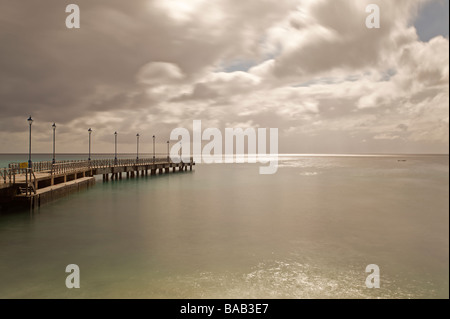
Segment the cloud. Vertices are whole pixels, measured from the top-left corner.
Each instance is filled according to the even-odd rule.
[[[159,62],[150,62],[140,68],[137,75],[137,79],[138,83],[150,86],[159,86],[167,84],[171,84],[180,80],[184,78],[183,73],[177,65],[171,63]]]
[[[405,44],[414,42],[418,39],[414,28],[408,26],[412,14],[422,1],[380,1],[381,19],[381,29],[369,29],[364,26],[367,15],[365,7],[374,1],[348,0],[329,1],[321,0],[318,1],[300,1],[298,8],[294,11],[283,21],[269,30],[271,45],[281,51],[271,63],[270,72],[266,75],[282,80],[296,81],[341,70],[346,73],[353,72],[360,72],[375,67],[381,67],[392,59],[392,55]]]
[[[34,118],[35,150],[48,151],[49,123],[58,123],[60,152],[84,151],[86,130],[90,127],[94,128],[97,152],[111,150],[113,131],[120,131],[121,151],[133,151],[135,135],[140,131],[144,145],[147,136],[157,135],[160,142],[164,143],[172,128],[180,126],[190,128],[194,119],[201,119],[203,124],[223,128],[229,123],[280,128],[280,152],[395,152],[396,148],[410,152],[448,152],[448,86],[449,80],[448,39],[438,35],[426,42],[420,41],[414,23],[422,6],[431,2],[419,0],[377,0],[381,10],[381,29],[367,29],[365,25],[367,0],[280,0],[217,1],[139,0],[128,3],[119,0],[99,1],[78,0],[82,16],[80,30],[65,29],[65,4],[57,0],[31,1],[0,0],[0,38],[2,42],[0,49],[0,149],[10,152],[26,151],[26,118],[31,114]]]
[[[247,94],[257,89],[261,81],[260,77],[244,72],[239,71],[231,73],[217,72],[209,73],[209,74],[192,85],[192,89],[190,93],[185,93],[171,100],[177,102],[192,100],[203,100],[207,99],[211,100],[216,99],[222,99],[228,97],[236,96],[242,94]]]

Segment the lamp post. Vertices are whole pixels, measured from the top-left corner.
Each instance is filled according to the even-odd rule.
[[[155,162],[155,135],[153,135],[153,162]]]
[[[52,126],[53,132],[53,156],[52,163],[55,164],[55,139],[56,129],[56,125],[54,122]]]
[[[116,132],[114,133],[115,139],[115,165],[117,165],[117,137],[118,133]]]
[[[33,121],[32,117],[30,116],[27,121],[28,121],[29,125],[29,153],[28,168],[32,168],[31,153],[31,128]]]
[[[91,161],[91,137],[92,129],[90,128],[88,129],[89,139],[89,150],[88,161]]]
[[[137,155],[136,159],[138,162],[139,158],[139,139],[140,135],[139,133],[136,135],[137,139]]]
[[[169,151],[170,145],[170,141],[167,141],[167,159],[170,164],[170,149]]]

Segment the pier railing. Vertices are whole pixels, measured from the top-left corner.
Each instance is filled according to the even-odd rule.
[[[51,161],[35,162],[32,165],[32,169],[21,167],[20,163],[11,163],[8,168],[0,168],[0,183],[7,184],[14,184],[16,175],[25,175],[37,173],[45,173],[54,175],[67,173],[89,169],[126,166],[144,166],[162,163],[173,163],[167,156],[163,157],[148,158],[136,159],[110,159],[86,160],[58,161],[53,164]],[[180,161],[186,163],[193,163],[193,159],[192,157],[187,161],[180,159]]]
[[[11,173],[9,169],[10,168],[2,168],[4,169],[0,169],[0,183],[5,184],[10,184],[11,182]]]
[[[94,160],[88,161],[90,167],[95,168],[111,167],[118,166],[142,166],[155,164],[162,163],[171,163],[172,161],[167,157],[157,157],[159,158],[129,159],[121,159],[113,160],[115,159],[98,160]]]
[[[88,162],[89,161],[66,161],[62,162],[57,162],[54,164],[52,164],[50,172],[53,175],[58,174],[62,174],[70,172],[77,171],[85,169],[89,167]]]
[[[32,169],[24,168],[18,168],[14,167],[12,168],[6,168],[0,169],[0,184],[5,184],[8,186],[16,184],[16,177],[20,176],[25,177],[26,191],[26,195],[32,191],[36,194],[35,184],[36,186],[36,177],[35,173]]]

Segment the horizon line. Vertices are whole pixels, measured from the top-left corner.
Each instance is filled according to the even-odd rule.
[[[269,154],[271,153],[263,154],[229,154],[222,154],[222,156],[260,156],[318,156],[343,155],[364,155],[368,156],[373,155],[384,155],[388,156],[407,155],[436,155],[449,156],[449,153],[395,153],[381,152],[379,153],[287,153]],[[78,153],[54,153],[57,155],[88,155],[90,153],[80,152]],[[30,153],[0,153],[0,155],[24,155],[28,156]],[[91,153],[91,155],[114,155],[114,152],[106,152],[104,153]],[[122,153],[116,153],[119,155],[136,155],[136,152],[124,152]],[[53,153],[38,153],[32,153],[32,155],[53,155]],[[151,151],[150,153],[139,153],[139,155],[154,155]],[[157,153],[156,151],[155,155],[167,155],[167,153]],[[199,156],[204,154],[190,154],[190,156]]]

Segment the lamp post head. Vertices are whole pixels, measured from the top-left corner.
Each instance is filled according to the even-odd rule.
[[[116,132],[113,134],[116,136],[119,134]]]
[[[57,124],[53,123],[52,127],[55,131],[56,127],[56,125]]]
[[[153,135],[153,138],[155,138],[155,135]]]
[[[140,137],[140,134],[139,133],[135,136]]]
[[[30,116],[27,120],[30,126],[32,125],[33,121],[32,117]]]
[[[91,127],[90,129],[89,127],[88,132],[91,133],[92,131]]]

